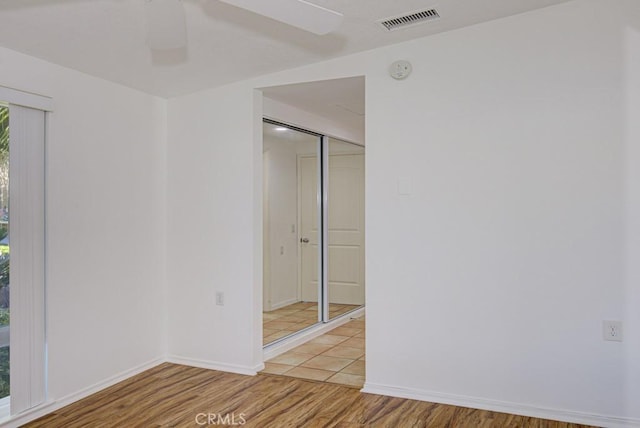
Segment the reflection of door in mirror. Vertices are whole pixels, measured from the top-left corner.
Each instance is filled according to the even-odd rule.
[[[299,224],[301,235],[300,256],[300,285],[302,298],[306,301],[318,301],[318,234],[318,197],[317,193],[318,181],[318,157],[314,156],[300,156],[298,161],[299,179],[300,213]]]
[[[317,248],[317,232],[308,236],[298,232],[299,208],[310,198],[299,195],[298,160],[301,156],[316,156],[319,137],[273,124],[263,123],[263,297],[263,344],[269,344],[316,324],[318,320],[317,278],[315,282],[315,294],[303,295],[299,285],[299,257],[305,257],[304,249],[299,253],[300,248],[313,248],[314,242]],[[309,191],[313,200],[317,197],[317,189],[310,186]],[[306,237],[310,240],[308,244],[299,241]]]
[[[364,198],[364,147],[329,138],[328,149],[328,190],[327,194],[328,206],[328,284],[329,318],[333,318],[364,304],[365,291]]]
[[[328,202],[328,257],[327,264],[328,281],[329,319],[334,318],[364,305],[365,270],[364,259],[364,147],[333,139],[329,139],[327,204]],[[317,196],[312,192],[317,188],[318,172],[317,156],[299,157],[301,207],[300,214],[300,229],[303,237],[309,237],[309,244],[301,244],[301,287],[303,300],[310,299],[318,294],[318,219]]]

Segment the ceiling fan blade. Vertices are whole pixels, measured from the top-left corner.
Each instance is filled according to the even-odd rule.
[[[308,2],[304,0],[219,0],[225,3],[259,14],[318,35],[324,35],[336,30],[342,22],[343,16],[342,14]]]
[[[150,48],[154,50],[162,50],[177,49],[186,46],[187,40],[185,13],[183,6],[180,0],[146,0],[145,6],[145,10],[147,21],[147,43]]]

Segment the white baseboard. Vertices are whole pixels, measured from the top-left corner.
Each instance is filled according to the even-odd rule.
[[[613,428],[632,428],[640,427],[640,419],[616,417],[557,409],[545,408],[516,403],[472,397],[408,388],[366,382],[361,392],[417,400],[458,406],[506,413],[559,421]]]
[[[293,298],[285,301],[270,305],[270,307],[269,311],[277,310],[286,306],[300,302],[301,301],[297,298]]]
[[[259,364],[253,367],[237,365],[225,363],[197,359],[173,355],[168,356],[166,361],[170,363],[178,364],[201,368],[245,375],[255,376],[260,371],[264,368],[264,364]]]
[[[564,410],[538,407],[530,405],[451,394],[366,382],[361,392],[472,408],[553,420],[613,428],[640,428],[640,419],[609,416]],[[176,356],[170,356],[166,360],[161,358],[155,359],[120,373],[77,392],[56,400],[51,400],[17,415],[8,420],[0,421],[0,427],[15,428],[32,421],[129,378],[166,362],[247,375],[255,375],[264,368],[264,363],[252,367],[235,365]]]
[[[56,400],[49,400],[37,406],[22,413],[0,422],[0,427],[5,428],[15,428],[53,412],[75,402],[145,371],[165,362],[234,373],[248,375],[255,375],[264,368],[264,364],[260,364],[254,367],[247,367],[222,363],[213,362],[177,356],[171,356],[165,359],[161,358],[155,359],[128,370],[124,371],[105,380],[83,389],[77,392]]]
[[[18,427],[84,398],[154,367],[166,361],[162,358],[158,358],[122,372],[88,387],[59,399],[48,400],[44,403],[13,416],[9,419],[0,423],[0,427],[5,427],[9,428]]]

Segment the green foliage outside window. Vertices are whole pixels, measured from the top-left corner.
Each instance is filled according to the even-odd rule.
[[[0,106],[0,156],[7,154],[8,157],[9,149],[9,109],[6,107]]]
[[[6,239],[8,232],[8,208],[9,168],[9,109],[5,106],[0,105],[0,240]],[[0,328],[6,328],[10,325],[9,290],[9,246],[7,241],[0,245]],[[10,350],[9,346],[0,348],[0,399],[10,395]]]
[[[0,105],[0,186],[4,189],[8,190],[8,177],[9,155],[9,108]],[[3,200],[1,202],[6,205],[6,200],[3,195],[1,195]]]

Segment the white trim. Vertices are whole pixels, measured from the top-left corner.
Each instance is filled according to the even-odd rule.
[[[270,307],[270,311],[271,311],[285,307],[299,302],[300,300],[296,297],[289,299],[271,306]]]
[[[17,427],[39,418],[98,392],[161,364],[165,362],[163,358],[158,358],[124,371],[118,374],[96,383],[88,387],[57,400],[51,400],[17,415],[6,421],[0,422],[0,427],[6,427],[10,428]]]
[[[328,323],[322,323],[300,332],[290,338],[265,346],[263,353],[263,360],[266,361],[309,341],[338,327],[345,324],[353,319],[362,316],[365,312],[365,308],[362,307],[332,320]]]
[[[366,382],[361,392],[430,402],[512,414],[596,426],[605,426],[611,428],[621,428],[640,427],[640,419],[609,416],[557,409],[540,407],[524,404],[445,393]]]
[[[173,355],[168,356],[166,361],[170,363],[220,371],[246,375],[255,376],[260,371],[264,369],[264,364],[259,364],[253,367],[212,361],[203,360]]]
[[[322,272],[321,281],[322,321],[326,323],[330,321],[329,310],[329,281],[328,277],[329,253],[329,228],[328,224],[329,220],[329,189],[328,191],[329,183],[329,138],[324,134],[321,138],[321,160],[318,177],[321,182],[321,198],[319,223],[321,224],[321,238],[319,241],[319,246],[321,257],[319,266]]]
[[[52,98],[41,95],[9,88],[8,87],[0,86],[0,101],[6,102],[10,104],[41,110],[48,112],[52,112],[54,108],[54,103]]]
[[[316,186],[317,197],[316,198],[317,220],[317,228],[318,232],[317,241],[317,284],[318,322],[324,322],[324,311],[325,303],[323,295],[324,260],[325,258],[323,240],[323,224],[325,220],[323,209],[323,204],[322,200],[323,196],[323,184],[322,177],[323,172],[322,165],[322,159],[323,137],[319,135],[318,140],[316,161],[317,165]]]
[[[0,427],[16,428],[33,421],[39,418],[47,415],[65,406],[64,405],[58,406],[56,402],[48,401],[12,418],[7,418],[0,421]]]
[[[9,419],[10,415],[10,396],[7,396],[0,399],[0,421],[7,419]]]
[[[429,391],[411,388],[406,388],[366,382],[361,392],[366,393],[410,399],[513,414],[539,418],[613,428],[631,428],[640,427],[640,419],[617,417],[555,409],[545,408],[515,403]],[[120,373],[79,391],[68,395],[58,400],[49,401],[26,411],[8,420],[0,421],[0,427],[14,428],[30,422],[98,392],[109,387],[166,362],[247,375],[254,375],[265,367],[263,363],[253,367],[248,367],[175,356],[171,356],[166,359],[158,358]],[[334,322],[321,326],[321,332],[314,331],[314,337],[349,321],[351,317],[342,317]],[[285,352],[280,346],[264,352],[265,358],[272,358],[280,353]],[[362,308],[351,313],[352,316],[361,316],[366,309]],[[282,351],[277,354],[267,356],[271,352]]]

